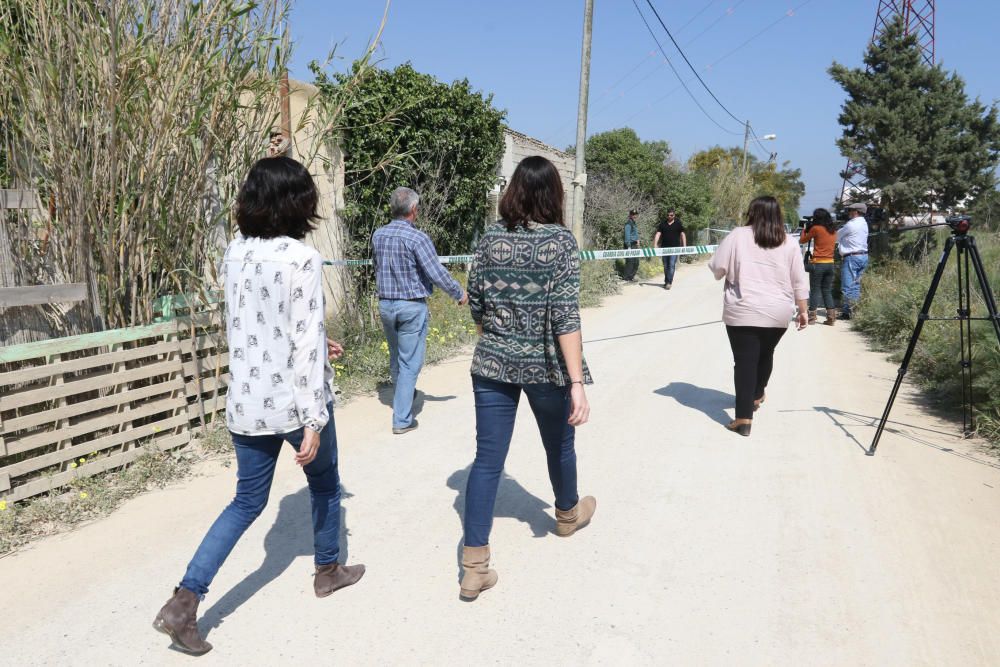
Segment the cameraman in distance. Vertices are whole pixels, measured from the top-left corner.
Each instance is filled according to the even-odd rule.
[[[866,219],[867,205],[863,203],[852,203],[847,208],[848,221],[837,232],[837,239],[842,262],[841,286],[843,298],[842,307],[839,319],[846,320],[851,319],[851,309],[860,300],[861,290],[861,278],[868,265],[868,245],[869,227]]]
[[[800,236],[801,245],[813,241],[812,255],[806,267],[809,273],[810,289],[808,320],[809,324],[814,324],[817,320],[817,312],[821,302],[825,307],[826,319],[824,325],[834,326],[838,313],[833,295],[833,285],[835,272],[834,253],[837,240],[837,234],[832,216],[825,208],[814,209],[813,215],[807,219]]]

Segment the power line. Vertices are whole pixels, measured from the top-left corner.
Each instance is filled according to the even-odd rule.
[[[739,123],[745,122],[732,113],[721,101],[704,81],[692,64],[660,16],[651,0],[645,0],[660,24],[683,59],[697,79],[709,94],[724,111],[733,119]],[[647,28],[649,27],[647,22]]]
[[[636,10],[654,41],[681,85],[704,115],[714,124],[722,130],[730,134],[737,135],[741,134],[724,127],[710,115],[694,95],[670,60],[662,46],[641,10],[636,0],[632,0]],[[738,118],[736,121],[742,123]]]

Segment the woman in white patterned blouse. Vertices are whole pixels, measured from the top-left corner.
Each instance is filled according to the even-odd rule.
[[[176,591],[157,616],[153,627],[167,634],[184,651],[200,655],[213,648],[199,635],[196,622],[198,604],[233,547],[266,505],[279,451],[286,441],[296,450],[295,459],[305,472],[311,494],[315,552],[314,593],[321,598],[358,581],[364,573],[364,565],[346,566],[339,564],[340,497],[336,434],[332,411],[331,372],[328,356],[340,357],[342,346],[325,338],[321,255],[302,241],[317,216],[318,193],[306,167],[286,156],[261,159],[251,170],[239,194],[236,217],[240,232],[226,250],[222,270],[231,376],[227,398],[227,424],[233,439],[238,469],[237,495],[206,534]]]

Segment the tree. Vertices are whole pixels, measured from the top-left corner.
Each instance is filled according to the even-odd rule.
[[[357,102],[347,107],[340,141],[345,157],[346,223],[349,233],[348,249],[354,256],[367,257],[371,255],[371,236],[375,229],[389,220],[388,200],[392,190],[399,186],[411,187],[421,195],[421,228],[429,234],[440,253],[449,254],[467,252],[474,234],[485,218],[488,192],[495,182],[497,168],[503,153],[503,120],[506,113],[492,107],[492,97],[473,91],[467,79],[448,85],[417,71],[408,62],[392,70],[372,69],[354,83]],[[353,78],[348,74],[340,74],[331,79],[315,66],[316,83],[322,94],[333,97]]]
[[[727,148],[716,146],[692,155],[688,164],[690,170],[706,177],[711,185],[715,210],[714,215],[716,222],[727,223],[741,220],[751,199],[756,196],[774,196],[780,203],[787,223],[794,225],[798,219],[798,207],[805,190],[800,169],[792,169],[786,161],[780,170],[773,161],[762,162],[751,154],[747,158],[746,172],[743,167],[743,150],[737,147]]]
[[[587,170],[589,174],[601,174],[618,177],[632,183],[647,195],[655,196],[657,189],[661,187],[665,165],[670,155],[669,144],[665,141],[643,142],[632,128],[620,128],[591,136],[586,143],[586,156]]]
[[[924,62],[915,36],[907,35],[901,20],[895,20],[869,48],[864,58],[866,68],[851,68],[835,63],[829,70],[830,76],[848,93],[839,120],[844,129],[837,145],[845,156],[861,165],[872,187],[880,191],[880,203],[892,218],[928,209],[947,210],[992,186],[994,170],[1000,157],[1000,125],[995,105],[985,106],[978,99],[970,102],[965,93],[963,80],[955,73],[947,74],[940,65],[929,66]]]

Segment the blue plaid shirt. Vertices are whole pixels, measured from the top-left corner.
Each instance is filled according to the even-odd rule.
[[[415,228],[410,222],[403,220],[394,220],[375,231],[373,238],[374,263],[379,299],[417,299],[430,297],[435,283],[457,301],[463,297],[463,288],[448,272],[439,261],[433,243],[427,234]]]

